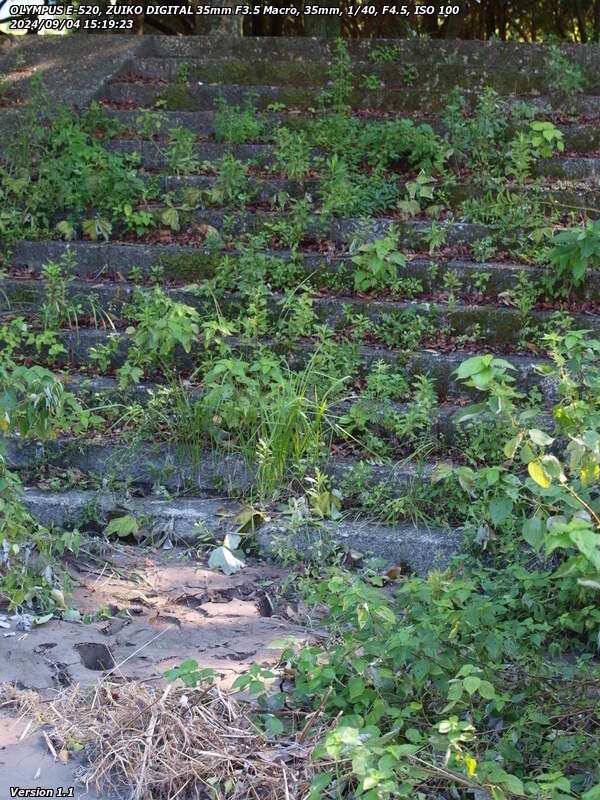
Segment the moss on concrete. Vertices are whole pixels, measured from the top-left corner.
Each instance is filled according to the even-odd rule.
[[[196,109],[196,105],[186,85],[174,83],[169,85],[165,93],[159,98],[157,102],[164,101],[164,108],[169,111],[192,111]]]
[[[194,280],[205,279],[213,277],[222,258],[219,253],[190,252],[186,251],[168,256],[162,259],[162,265],[166,275],[188,280]]]

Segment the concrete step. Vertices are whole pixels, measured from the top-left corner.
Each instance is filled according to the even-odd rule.
[[[568,156],[559,155],[544,159],[538,159],[532,166],[532,175],[548,178],[578,181],[599,177],[600,173],[600,156]],[[230,153],[237,159],[245,163],[251,162],[256,166],[263,168],[272,166],[275,150],[274,146],[269,144],[242,144],[233,146],[212,142],[201,141],[194,147],[194,154],[200,162],[215,162]],[[108,151],[126,154],[137,154],[141,166],[146,169],[165,170],[168,164],[167,154],[169,145],[140,140],[122,139],[113,139],[105,144]]]
[[[121,281],[126,280],[135,266],[148,278],[152,266],[161,265],[167,278],[191,283],[215,276],[225,255],[235,264],[240,255],[234,252],[212,252],[195,247],[138,244],[47,241],[23,241],[17,244],[12,254],[12,265],[14,269],[30,271],[32,275],[40,275],[42,267],[49,261],[58,261],[69,251],[76,262],[72,272],[76,275],[94,281],[106,278]],[[406,266],[398,269],[399,276],[420,280],[425,292],[432,293],[444,290],[444,277],[449,271],[459,279],[461,289],[457,290],[458,296],[476,294],[478,283],[487,275],[485,293],[495,296],[514,287],[522,271],[534,285],[539,285],[545,269],[544,265],[524,265],[513,263],[487,262],[479,263],[462,259],[438,257],[409,257]],[[355,268],[349,255],[331,255],[300,251],[298,255],[305,274],[314,286],[329,286],[342,265],[352,273]],[[575,294],[585,300],[600,301],[600,271],[590,269]],[[268,251],[264,254],[268,263],[289,263],[293,255],[288,251]],[[431,269],[432,265],[437,268],[434,273]]]
[[[479,348],[490,347],[500,350],[506,346],[518,347],[524,329],[538,326],[542,329],[551,326],[553,314],[551,310],[533,310],[524,317],[514,308],[492,305],[454,303],[450,305],[426,300],[421,302],[386,299],[360,298],[343,296],[315,296],[312,300],[312,307],[318,321],[339,332],[345,332],[355,324],[352,320],[360,316],[379,328],[389,318],[401,319],[408,328],[412,317],[425,318],[431,332],[448,331],[448,335],[470,335]],[[89,294],[93,292],[94,304],[99,320],[103,319],[102,311],[120,315],[124,305],[132,302],[137,286],[127,283],[92,284],[82,281],[73,281],[67,288],[67,298],[80,306],[82,316],[90,312]],[[35,316],[41,303],[46,300],[46,289],[38,279],[6,278],[0,281],[0,310],[8,310]],[[214,301],[184,288],[168,288],[165,293],[174,300],[196,309],[203,314],[209,315],[214,307]],[[250,299],[246,296],[227,293],[219,298],[219,307],[228,320],[243,317]],[[273,292],[267,296],[268,321],[273,331],[289,303],[287,296],[279,292]],[[589,313],[571,313],[573,327],[600,333],[600,316]],[[430,334],[425,332],[424,339],[430,339]],[[371,335],[377,337],[375,330]]]
[[[156,537],[168,536],[169,541],[194,545],[198,538],[198,526],[204,531],[209,530],[219,542],[230,528],[239,506],[221,499],[181,497],[171,501],[152,498],[131,498],[124,494],[72,490],[61,493],[26,488],[25,503],[30,512],[42,525],[68,529],[84,525],[92,512],[96,524],[101,526],[114,517],[128,513],[146,521],[143,527]],[[433,569],[445,569],[452,557],[460,552],[462,536],[458,530],[420,527],[412,525],[385,526],[371,521],[345,518],[333,523],[327,521],[316,526],[309,523],[292,529],[284,516],[276,515],[255,530],[256,541],[264,552],[273,554],[278,543],[290,542],[299,552],[324,538],[331,543],[366,555],[371,554],[390,564],[395,564],[423,576]]]
[[[149,124],[154,134],[163,134],[171,128],[181,126],[205,137],[215,134],[215,114],[214,110],[204,111],[181,111],[153,110],[150,117],[144,117],[142,112],[134,110],[106,109],[109,118],[116,121],[128,130],[137,131],[140,138]],[[600,149],[600,126],[596,123],[562,123],[557,125],[563,134],[564,142],[566,150],[588,152]],[[292,114],[263,112],[260,116],[265,126],[265,135],[269,136],[271,131],[280,124],[302,130],[314,119],[314,114]],[[427,121],[436,132],[443,135],[445,130],[442,120],[437,116]],[[368,124],[374,125],[380,124],[380,119],[368,119]],[[423,119],[420,113],[415,121],[417,123]]]
[[[80,436],[74,439],[66,437],[42,444],[38,442],[23,442],[12,438],[6,439],[6,462],[9,469],[28,475],[36,481],[44,479],[39,471],[53,466],[63,471],[75,470],[81,474],[80,482],[85,481],[96,490],[123,491],[125,487],[135,487],[147,493],[162,487],[170,492],[205,497],[233,498],[242,496],[252,489],[254,478],[252,468],[238,455],[225,455],[205,450],[191,454],[182,447],[154,441],[141,441],[136,444],[88,440]],[[429,482],[434,464],[413,464],[405,460],[399,462],[383,463],[369,463],[369,475],[365,478],[364,489],[383,483],[402,491],[415,482]],[[329,475],[336,486],[353,473],[360,460],[354,457],[340,458],[331,457],[320,464],[320,468]]]
[[[404,372],[409,381],[416,375],[424,374],[434,379],[438,395],[442,400],[448,397],[469,396],[469,391],[455,377],[455,371],[464,360],[472,356],[474,352],[457,349],[447,353],[432,349],[408,352],[389,347],[348,345],[347,356],[353,360],[353,373],[359,378],[365,378],[377,361],[383,361]],[[116,336],[117,348],[110,361],[111,367],[116,368],[126,361],[128,346],[128,335],[122,332],[110,333],[106,330],[80,328],[79,331],[62,330],[57,333],[57,340],[66,348],[67,356],[59,356],[54,365],[60,367],[68,365],[73,368],[87,367],[90,363],[89,350],[106,344],[110,335]],[[535,371],[534,364],[548,363],[543,357],[533,358],[522,355],[507,355],[502,356],[514,366],[512,374],[517,388],[526,392],[536,387],[548,403],[553,402],[556,397],[555,381],[543,377]],[[259,344],[272,349],[274,353],[284,356],[292,369],[299,369],[315,354],[316,344],[311,340],[297,338],[291,351],[284,343],[265,338],[260,340]],[[178,349],[174,352],[174,362],[177,369],[189,374],[205,356],[204,342],[199,342],[188,354]],[[256,351],[256,342],[243,342],[235,337],[227,340],[233,351],[251,359]],[[36,355],[36,361],[44,363],[43,356]]]
[[[230,105],[244,105],[248,100],[259,110],[267,110],[271,103],[282,103],[289,108],[308,109],[316,106],[314,86],[283,86],[275,84],[193,83],[136,82],[116,80],[103,88],[95,97],[110,104],[120,104],[137,108],[155,107],[157,100],[159,108],[174,111],[199,111],[213,109],[217,98],[221,97]],[[351,108],[425,113],[434,114],[443,111],[448,101],[448,89],[436,87],[424,94],[421,88],[401,86],[383,86],[377,90],[355,89],[350,96],[349,101]],[[575,118],[586,117],[597,117],[600,113],[600,94],[578,94],[576,98],[553,94],[505,95],[507,106],[517,103],[525,103],[538,112],[546,114],[550,111],[568,113]],[[468,108],[475,108],[480,91],[465,93]]]

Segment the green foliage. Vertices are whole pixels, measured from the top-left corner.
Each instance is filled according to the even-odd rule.
[[[166,152],[167,162],[170,174],[177,175],[186,175],[193,174],[199,171],[200,166],[200,162],[196,154],[196,137],[194,132],[182,126],[169,129],[169,139]]]
[[[382,289],[391,289],[396,285],[398,278],[398,268],[406,265],[406,257],[398,249],[398,234],[390,233],[387,237],[360,246],[358,255],[352,256],[352,262],[359,268],[354,271],[354,291],[366,291]]]
[[[346,43],[343,39],[338,38],[335,47],[335,52],[329,72],[332,87],[329,93],[326,93],[332,104],[335,112],[344,111],[347,107],[353,87],[350,59]]]
[[[194,688],[205,683],[212,683],[215,676],[214,670],[207,668],[199,668],[197,661],[193,659],[188,659],[177,666],[165,672],[164,677],[170,683],[180,679],[186,687]]]
[[[22,498],[20,479],[6,468],[4,441],[0,437],[0,595],[10,602],[11,607],[29,606],[39,611],[47,611],[64,605],[63,587],[68,588],[68,582],[54,558],[55,554],[61,555],[66,548],[76,554],[79,544],[79,532],[64,535],[52,534],[36,522],[28,512]],[[48,440],[57,428],[81,429],[87,425],[86,415],[72,394],[64,390],[62,384],[54,374],[40,366],[27,367],[15,364],[5,350],[0,372],[0,428],[4,436],[17,433],[23,439]]]
[[[238,106],[229,106],[223,97],[217,98],[214,123],[215,129],[215,137],[218,142],[225,142],[230,145],[234,145],[257,140],[262,136],[264,129],[264,124],[257,114],[252,102],[252,98],[249,96],[243,109]]]
[[[197,311],[186,304],[174,301],[167,296],[158,286],[150,292],[136,291],[130,319],[134,324],[127,329],[129,337],[129,349],[126,363],[118,370],[119,383],[123,387],[140,380],[147,369],[160,369],[167,372],[172,366],[177,345],[189,354],[193,344],[197,339],[200,327],[200,319]]]
[[[315,356],[302,371],[296,373],[284,368],[268,353],[260,354],[251,362],[231,356],[217,359],[205,376],[206,395],[199,401],[197,417],[212,439],[223,447],[228,440],[239,451],[255,473],[255,484],[260,497],[265,501],[274,498],[294,470],[301,465],[306,469],[319,463],[319,459],[330,443],[333,432],[337,430],[335,419],[328,409],[330,395],[338,393],[341,383],[320,373]],[[323,386],[319,393],[317,385]]]
[[[546,71],[548,80],[552,88],[556,91],[569,95],[582,91],[584,83],[583,73],[580,67],[569,59],[561,50],[557,44],[554,44],[549,47],[546,59]]]
[[[595,701],[565,679],[565,671],[590,689],[597,681],[597,668],[586,665],[583,643],[577,648],[576,664],[552,663],[543,656],[544,647],[551,644],[557,654],[567,646],[568,634],[555,612],[575,601],[572,585],[555,594],[544,571],[527,571],[520,562],[501,571],[482,567],[460,568],[455,576],[433,572],[427,580],[412,578],[403,581],[392,600],[379,589],[383,577],[368,571],[363,578],[334,569],[321,580],[309,578],[301,582],[308,604],[323,607],[329,635],[324,645],[287,647],[281,661],[293,670],[294,682],[290,700],[309,711],[323,706],[326,715],[337,718],[334,730],[327,730],[312,757],[324,763],[314,783],[314,797],[329,798],[332,775],[346,782],[356,798],[414,797],[440,791],[440,786],[484,790],[496,799],[517,796],[560,798],[568,791],[579,797],[590,783],[599,780],[593,735],[587,735],[585,723],[573,727],[563,738],[550,735],[557,728],[552,717],[566,707],[592,711]],[[490,725],[501,719],[490,736]]]
[[[586,270],[600,265],[600,221],[590,222],[583,226],[564,231],[555,235],[551,241],[550,261],[551,269],[547,270],[544,276],[544,280],[548,290],[553,291],[556,287],[568,290],[572,286],[578,286],[584,281]]]
[[[529,138],[533,152],[536,157],[549,158],[553,154],[555,149],[561,152],[564,150],[563,133],[551,122],[545,121],[534,121],[529,124],[530,131]]]
[[[305,178],[310,168],[310,146],[306,133],[302,131],[296,132],[280,126],[275,133],[275,142],[274,165],[277,170],[284,173],[293,180],[301,180]]]
[[[249,198],[250,194],[245,165],[230,153],[222,157],[216,165],[217,175],[217,181],[212,188],[204,192],[204,196],[211,204],[222,205],[232,205],[243,206]]]
[[[50,236],[57,216],[68,239],[82,226],[83,231],[94,238],[109,236],[114,224],[123,220],[125,210],[150,197],[150,191],[137,174],[137,156],[106,150],[99,141],[92,136],[85,118],[63,108],[43,126],[40,119],[34,116],[29,127],[25,118],[23,127],[28,129],[27,144],[15,143],[14,154],[7,167],[0,167],[0,199],[3,209],[0,219],[0,231],[10,245],[23,237]],[[86,219],[90,209],[95,209],[95,217]]]
[[[460,162],[470,164],[478,181],[483,184],[504,174],[506,164],[510,159],[510,152],[515,150],[514,139],[511,135],[515,125],[518,127],[521,121],[519,108],[513,106],[509,112],[504,102],[496,91],[488,86],[479,95],[474,114],[468,115],[466,108],[466,101],[458,86],[451,94],[444,113],[444,122],[448,130],[454,156]]]
[[[435,180],[421,171],[414,181],[407,182],[406,187],[406,196],[404,200],[398,201],[398,208],[409,216],[413,216],[421,212],[422,201],[427,200],[432,200],[434,195],[434,186]]]

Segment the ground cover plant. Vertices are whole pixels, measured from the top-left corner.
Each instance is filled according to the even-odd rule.
[[[118,541],[174,547],[174,522],[155,529],[156,503],[214,502],[232,527],[216,532],[199,522],[185,555],[231,577],[257,555],[260,531],[278,527],[268,553],[288,571],[276,601],[289,604],[307,638],[280,641],[269,669],[257,660],[232,685],[252,701],[243,725],[269,747],[302,751],[302,793],[273,796],[321,798],[533,798],[594,800],[600,796],[599,743],[600,555],[599,538],[600,232],[592,185],[572,163],[596,164],[598,153],[574,146],[575,134],[595,125],[542,105],[536,95],[510,96],[492,81],[476,93],[458,87],[435,113],[399,110],[381,71],[399,57],[390,45],[374,46],[358,73],[354,51],[339,39],[313,73],[323,77],[309,104],[294,82],[240,94],[244,72],[236,60],[237,82],[218,90],[195,81],[194,59],[178,60],[168,85],[151,77],[153,58],[138,58],[85,110],[51,108],[40,77],[35,77],[21,135],[0,159],[0,230],[3,246],[0,291],[0,591],[10,613],[34,623],[85,621],[71,603],[69,561]],[[95,496],[74,524],[42,524],[27,496],[41,488],[51,497],[68,488]],[[200,655],[169,670],[180,706],[213,696],[216,675],[197,664]],[[544,49],[544,78],[553,99],[585,88],[581,69],[556,46]],[[210,796],[236,797],[233,783],[211,765]],[[54,720],[56,741],[69,752],[82,744]],[[418,81],[418,67],[407,61],[401,73],[402,93]],[[106,520],[98,509],[108,492],[121,498]],[[169,793],[154,772],[147,791]],[[358,529],[371,536],[363,549],[351,538]],[[460,537],[463,549],[431,545]],[[391,562],[376,538],[392,540]],[[90,713],[85,696],[71,707]],[[219,727],[228,704],[217,701]],[[265,770],[269,791],[278,782]]]

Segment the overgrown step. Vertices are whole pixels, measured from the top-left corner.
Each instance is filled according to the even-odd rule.
[[[222,539],[240,506],[219,499],[179,498],[173,501],[150,498],[138,499],[121,494],[87,491],[48,492],[30,488],[25,492],[25,502],[31,514],[44,526],[68,529],[90,523],[91,516],[96,526],[101,527],[111,519],[127,513],[143,520],[142,527],[152,538],[198,545],[199,530],[212,533],[217,541]],[[391,564],[395,564],[423,576],[433,569],[445,569],[451,557],[460,551],[462,536],[459,531],[406,525],[386,526],[364,520],[342,519],[335,523],[325,522],[316,528],[306,524],[291,531],[284,519],[274,518],[256,529],[255,534],[258,543],[265,552],[273,552],[280,542],[301,551],[325,536],[329,542],[365,555],[372,554]]]
[[[225,455],[208,451],[195,451],[191,448],[146,440],[124,443],[88,440],[79,437],[57,439],[44,445],[8,439],[6,461],[9,469],[28,474],[38,482],[43,480],[44,471],[55,467],[69,479],[69,473],[96,489],[118,490],[128,486],[137,487],[147,493],[158,487],[163,487],[172,492],[205,497],[238,497],[249,491],[256,477],[250,467],[239,455]],[[403,491],[414,482],[429,481],[434,465],[429,463],[415,464],[404,461],[388,463],[369,463],[365,468],[364,488],[381,484]],[[331,457],[321,463],[321,467],[337,485],[355,472],[357,464],[363,460],[352,457],[340,458]]]
[[[432,222],[427,218],[416,218],[405,221],[384,215],[370,218],[323,218],[313,213],[304,227],[304,238],[321,239],[325,250],[326,243],[349,244],[354,240],[369,241],[383,237],[392,230],[399,231],[399,246],[424,249],[429,246],[428,237],[432,229]],[[195,226],[197,235],[206,237],[207,228],[230,236],[234,231],[237,237],[249,234],[267,233],[271,238],[275,238],[280,227],[294,220],[289,214],[253,209],[243,211],[226,209],[199,208],[189,212],[191,226]],[[467,245],[492,234],[492,230],[483,225],[464,222],[437,223],[437,230],[443,229],[443,238],[439,246]],[[142,208],[160,215],[167,207],[160,204],[147,204]],[[513,239],[523,233],[518,231],[513,231]]]
[[[371,370],[377,361],[383,361],[403,371],[409,380],[414,376],[424,374],[433,378],[440,398],[464,396],[469,394],[462,383],[456,379],[455,372],[463,360],[472,356],[474,351],[454,350],[448,353],[432,350],[409,352],[381,346],[360,346],[348,344],[347,357],[352,360],[352,375],[364,378]],[[107,344],[110,336],[116,339],[116,349],[110,358],[110,366],[115,369],[125,362],[128,350],[129,338],[126,333],[114,333],[101,329],[59,330],[56,340],[63,345],[67,352],[68,356],[58,355],[55,364],[59,366],[68,364],[76,368],[87,367],[90,363],[90,348],[97,348]],[[544,358],[534,359],[519,355],[506,355],[505,359],[514,366],[513,375],[516,387],[523,391],[536,387],[548,403],[556,398],[556,387],[553,380],[543,377],[534,370],[534,365],[547,363]],[[291,349],[283,342],[279,343],[269,339],[262,339],[260,343],[285,356],[292,368],[301,368],[315,353],[315,342],[298,338]],[[203,343],[199,342],[187,353],[178,348],[173,355],[177,368],[185,372],[192,372],[205,352]],[[242,354],[249,359],[253,358],[256,351],[256,342],[244,342],[232,337],[228,342],[235,352]]]
[[[536,160],[532,166],[532,173],[543,177],[560,178],[567,180],[579,180],[598,177],[600,173],[600,156],[553,156],[549,158]],[[237,159],[245,163],[251,162],[259,167],[272,166],[275,150],[274,146],[269,144],[242,144],[232,147],[226,144],[201,141],[195,146],[194,155],[200,162],[215,162],[227,155],[231,154]],[[168,146],[149,141],[125,139],[113,139],[105,144],[108,150],[125,154],[136,154],[139,158],[141,166],[146,169],[165,170],[168,165]]]
[[[248,102],[253,103],[258,110],[268,110],[273,103],[281,103],[290,108],[308,109],[315,106],[315,90],[313,86],[305,87],[257,84],[217,83],[213,84],[195,83],[132,82],[128,80],[117,81],[107,84],[98,94],[96,98],[110,105],[138,108],[156,108],[174,111],[200,111],[213,109],[217,100],[221,98],[230,106],[243,106]],[[348,99],[352,108],[385,111],[438,113],[448,104],[448,90],[436,88],[424,95],[421,89],[403,86],[390,86],[371,91],[356,89]],[[575,101],[562,95],[507,95],[506,104],[525,103],[536,111],[546,114],[550,111],[572,114],[575,118],[586,117],[597,117],[600,113],[600,95],[590,94],[580,94]],[[477,102],[479,91],[464,94],[469,108],[474,108]]]
[[[145,137],[150,133],[154,135],[165,135],[171,128],[184,127],[204,137],[211,136],[215,133],[215,110],[195,111],[172,111],[156,109],[147,114],[136,110],[109,109],[106,112],[110,120],[115,121],[125,129],[136,133],[140,138]],[[591,152],[600,149],[600,126],[595,123],[562,123],[556,125],[562,133],[566,150],[571,151]],[[284,126],[299,130],[306,128],[314,118],[314,114],[303,114],[271,113],[265,112],[260,116],[265,125],[265,136],[270,136],[277,127]],[[442,136],[447,132],[440,118],[432,118],[428,122],[435,131]],[[381,124],[379,119],[368,119],[368,124],[373,125]],[[424,116],[420,113],[414,122],[417,123]],[[381,123],[386,123],[384,118]]]
[[[68,242],[48,241],[21,241],[12,253],[12,266],[16,269],[26,269],[37,276],[48,261],[58,261],[69,251],[72,255],[75,263],[73,274],[94,280],[108,279],[121,281],[129,277],[133,268],[139,268],[147,279],[153,266],[161,264],[166,278],[191,283],[214,277],[226,256],[235,262],[241,254],[170,245],[125,244],[116,242],[96,243],[78,241]],[[424,291],[432,293],[444,291],[444,276],[449,272],[456,276],[461,284],[456,293],[474,294],[483,279],[486,293],[496,296],[514,287],[522,271],[534,285],[540,284],[546,267],[508,263],[486,262],[479,263],[461,259],[433,257],[412,257],[398,272],[398,276],[421,280]],[[305,274],[315,285],[327,285],[343,264],[350,272],[355,270],[351,254],[341,256],[307,252],[299,253]],[[600,271],[589,269],[575,294],[586,300],[600,301]],[[289,251],[272,251],[265,254],[269,260],[280,259],[286,263],[293,257]],[[431,264],[438,268],[432,271]]]
[[[449,329],[454,333],[472,337],[474,344],[479,347],[489,346],[499,349],[505,346],[517,346],[524,331],[534,325],[547,328],[554,312],[533,310],[524,316],[515,309],[501,306],[453,303],[451,305],[431,302],[400,301],[365,298],[316,296],[312,300],[312,308],[319,322],[327,324],[332,330],[344,331],[355,326],[357,316],[369,320],[376,326],[395,316],[404,320],[408,328],[410,316],[424,318],[435,332]],[[124,283],[91,284],[86,282],[74,281],[68,285],[67,297],[80,305],[83,314],[96,312],[99,322],[103,321],[103,312],[110,311],[120,314],[124,304],[131,303],[136,289],[135,285]],[[27,279],[4,279],[0,284],[0,308],[22,313],[34,314],[38,306],[47,299],[47,291],[38,281]],[[166,291],[169,297],[208,315],[214,308],[214,300],[192,290],[173,288]],[[279,293],[271,293],[265,297],[270,324],[275,326],[279,319],[291,314],[295,298]],[[219,299],[220,308],[228,319],[234,318],[243,313],[250,301],[248,297],[228,293]],[[571,315],[574,327],[586,328],[600,334],[600,316],[576,313]],[[89,296],[91,291],[95,297],[91,305]]]

